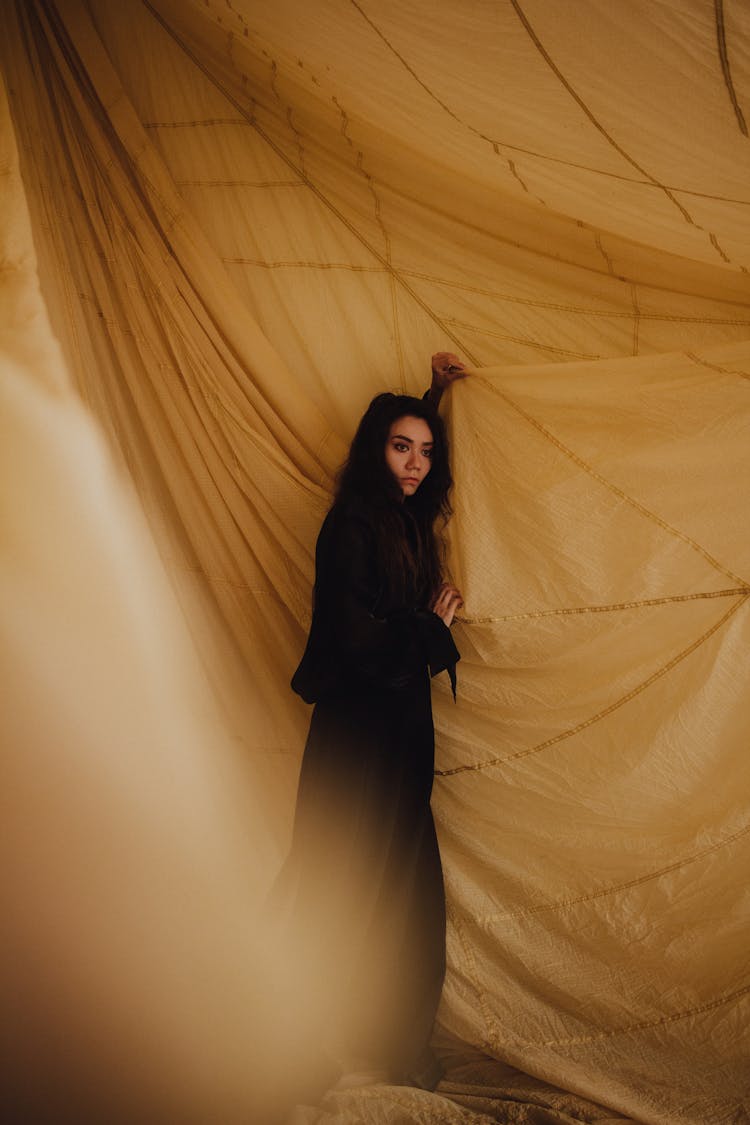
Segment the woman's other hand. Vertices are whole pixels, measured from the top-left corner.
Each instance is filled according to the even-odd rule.
[[[434,408],[438,408],[444,390],[457,380],[465,377],[469,374],[463,363],[455,354],[446,352],[437,352],[432,357],[432,382],[427,396]]]
[[[446,352],[437,352],[432,357],[432,385],[441,391],[447,389],[454,381],[466,377],[468,373],[463,363],[455,354]]]
[[[459,590],[454,586],[448,583],[443,583],[430,606],[431,610],[441,618],[446,626],[450,627],[453,621],[456,610],[463,605],[463,598]]]

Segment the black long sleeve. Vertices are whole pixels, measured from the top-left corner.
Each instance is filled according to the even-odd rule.
[[[376,565],[373,536],[366,519],[358,514],[332,511],[323,524],[316,549],[316,578],[313,622],[306,650],[291,685],[307,702],[314,702],[326,694],[356,686],[376,686],[394,690],[404,688],[428,670],[432,676],[447,668],[455,691],[455,664],[460,657],[449,630],[438,616],[430,610],[416,607],[388,607]]]

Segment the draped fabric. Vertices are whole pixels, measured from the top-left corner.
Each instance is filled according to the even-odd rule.
[[[276,1121],[291,1099],[308,1096],[320,1081],[301,1010],[258,923],[257,902],[264,881],[254,852],[265,822],[260,795],[219,718],[128,483],[116,472],[98,427],[70,386],[39,295],[36,266],[3,87],[0,100],[0,210],[3,220],[0,327],[0,626],[2,848],[0,852],[0,1078],[4,1121],[11,1122],[221,1122]]]
[[[434,350],[456,350],[474,369],[445,399],[456,484],[449,535],[451,573],[466,599],[455,633],[461,656],[458,703],[435,683],[436,775],[433,804],[447,886],[449,966],[439,1020],[458,1042],[437,1095],[392,1088],[335,1094],[296,1115],[300,1121],[633,1121],[649,1125],[738,1125],[747,1120],[750,980],[747,959],[750,777],[747,708],[750,571],[746,511],[750,368],[750,17],[739,0],[554,4],[538,0],[430,4],[425,0],[275,0],[9,0],[0,7],[0,58],[8,100],[2,111],[2,343],[19,396],[41,396],[69,447],[80,445],[81,399],[108,443],[66,487],[68,500],[99,478],[104,499],[128,477],[135,485],[221,716],[220,752],[192,691],[154,683],[165,714],[201,745],[221,791],[247,791],[252,902],[270,885],[288,846],[294,791],[309,711],[287,688],[309,625],[313,546],[346,445],[369,398],[382,389],[422,393]],[[117,499],[91,509],[104,549],[95,563],[119,613],[159,620],[149,561],[129,545],[143,533]],[[35,526],[40,554],[54,557],[64,539],[38,499],[57,496],[55,460],[7,457],[8,526]],[[102,617],[92,642],[113,708],[136,709],[146,685],[124,676]],[[105,717],[85,666],[62,660],[48,672],[81,713],[96,707],[95,742],[104,743]],[[49,570],[32,568],[41,625],[63,630]],[[205,786],[209,863],[241,862],[239,841],[211,850],[222,820]],[[171,647],[157,627],[138,633],[138,660],[168,665]],[[19,574],[22,538],[7,535],[3,573]],[[246,1032],[219,1020],[219,1045]],[[19,632],[6,627],[1,641],[12,660]],[[114,581],[116,559],[128,559],[130,582]],[[41,663],[46,643],[40,630],[27,644]],[[26,433],[21,413],[7,411],[12,432]],[[216,941],[226,920],[212,896]],[[163,751],[155,726],[141,735]],[[175,752],[170,770],[191,769]]]

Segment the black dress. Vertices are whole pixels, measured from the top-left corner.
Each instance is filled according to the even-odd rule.
[[[292,847],[276,889],[297,936],[301,970],[315,986],[326,1035],[346,1054],[360,1056],[387,1068],[394,1078],[432,1087],[438,1078],[429,1043],[445,970],[445,906],[441,865],[430,804],[435,753],[429,677],[447,668],[455,687],[455,662],[460,658],[448,628],[426,605],[427,594],[415,588],[396,598],[379,573],[371,524],[365,510],[336,508],[327,515],[317,542],[313,620],[307,647],[291,685],[306,701],[315,703],[300,774]],[[406,542],[416,546],[416,530],[405,503],[399,507]]]

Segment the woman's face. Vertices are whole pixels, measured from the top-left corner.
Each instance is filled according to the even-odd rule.
[[[434,442],[432,432],[429,426],[423,419],[412,416],[404,416],[399,418],[391,425],[385,449],[385,457],[388,467],[398,482],[404,497],[413,495],[431,469]]]

